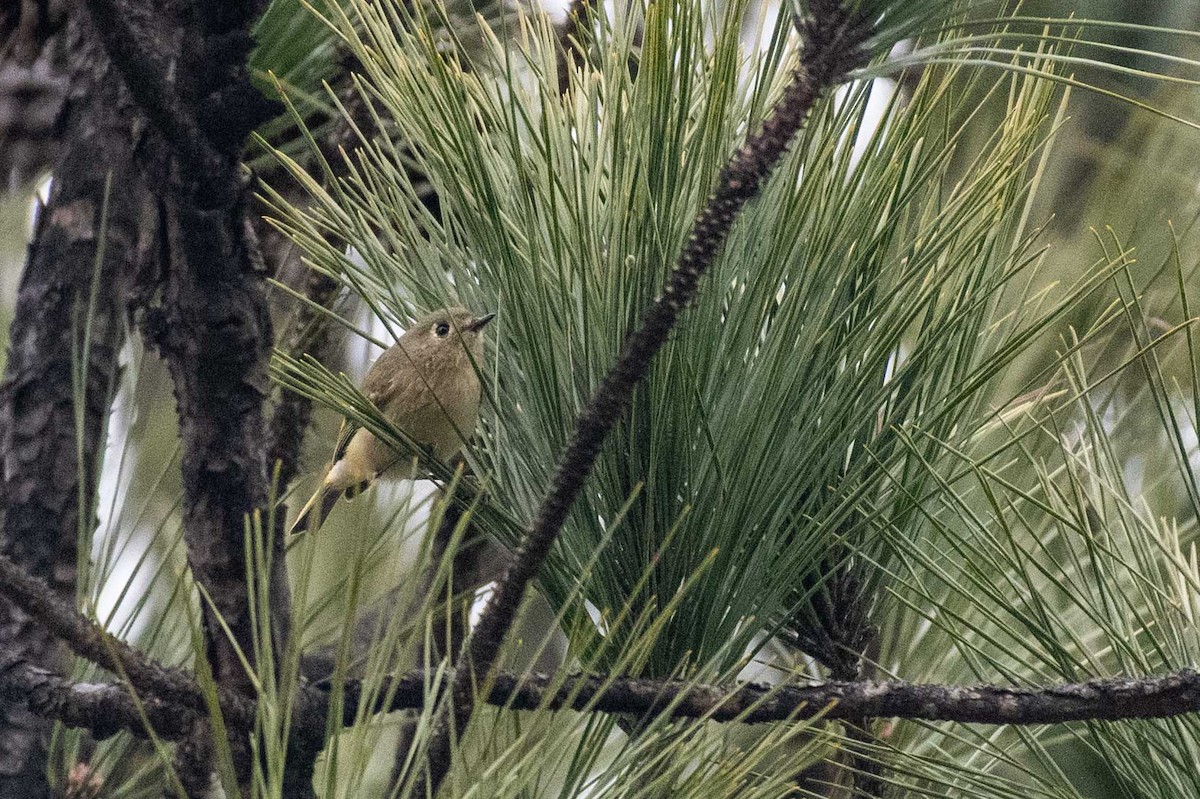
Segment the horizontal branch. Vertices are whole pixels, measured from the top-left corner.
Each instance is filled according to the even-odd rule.
[[[1038,688],[983,685],[969,687],[901,682],[833,682],[804,686],[745,683],[732,688],[648,679],[611,678],[595,675],[573,675],[560,682],[548,675],[500,673],[484,702],[525,711],[538,708],[646,715],[666,713],[673,717],[756,723],[794,719],[892,718],[998,725],[1025,725],[1170,717],[1200,712],[1200,674],[1191,668],[1165,676],[1138,678],[1110,678]],[[0,555],[0,594],[40,621],[78,655],[126,677],[141,696],[188,714],[207,711],[203,693],[189,673],[159,664],[101,629],[58,598],[43,581],[31,577]],[[0,693],[12,698],[24,697],[40,704],[33,709],[69,723],[133,724],[123,704],[128,690],[120,685],[47,684],[48,674],[13,668],[23,662],[11,656],[0,660]],[[394,695],[390,704],[374,703],[366,707],[369,714],[424,707],[426,674],[413,670],[382,686],[380,696]],[[325,692],[305,685],[296,730],[306,741],[321,741],[325,728]],[[256,715],[251,701],[219,689],[219,702],[231,728],[249,729]],[[364,702],[361,682],[346,683],[343,724],[353,724]],[[27,688],[36,677],[53,692],[54,700],[38,701]],[[80,711],[65,700],[73,695],[92,703]],[[159,733],[166,738],[174,727],[167,719]],[[99,714],[106,702],[113,702],[111,714]],[[123,729],[140,730],[140,721]]]
[[[145,740],[150,737],[146,728],[147,721],[157,735],[166,740],[179,740],[187,735],[199,714],[154,697],[134,699],[129,687],[112,683],[75,683],[9,653],[0,653],[0,696],[10,702],[23,704],[33,713],[43,718],[62,722],[65,726],[88,729],[93,738],[102,740],[124,729]]]
[[[732,688],[648,679],[617,679],[593,675],[573,675],[560,682],[550,675],[500,673],[485,701],[489,704],[521,710],[547,709],[647,715],[667,714],[673,717],[729,722],[758,723],[819,717],[827,719],[893,718],[998,725],[1033,725],[1081,721],[1171,717],[1200,711],[1200,674],[1190,668],[1162,677],[1100,679],[1082,683],[1029,688],[988,685],[958,686],[901,682],[829,682],[806,686],[786,686],[745,683]],[[388,705],[372,704],[371,713],[419,708],[425,704],[425,673],[414,670],[379,688],[380,697],[395,694]],[[343,724],[353,724],[362,700],[361,684],[349,680],[346,685]]]
[[[1080,683],[1024,688],[991,685],[959,686],[902,682],[829,682],[805,686],[744,683],[731,688],[669,680],[611,678],[600,675],[573,675],[561,680],[551,675],[499,673],[484,702],[516,710],[568,710],[755,724],[784,721],[884,718],[996,725],[1040,725],[1072,722],[1164,718],[1200,712],[1200,673],[1190,668],[1167,675],[1141,678],[1106,678]],[[159,737],[171,741],[185,737],[197,715],[192,687],[170,698],[142,693],[140,713],[126,686],[113,683],[73,683],[15,657],[0,655],[0,697],[27,702],[33,712],[106,736],[121,728],[146,737],[142,712]],[[371,703],[364,702],[362,681],[345,682],[342,724],[349,727],[359,721],[359,715],[423,708],[432,699],[426,694],[427,673],[417,670],[381,682]],[[318,749],[325,736],[328,685],[304,687],[294,722],[295,737]],[[233,728],[244,729],[254,721],[253,708],[239,707],[226,718]]]

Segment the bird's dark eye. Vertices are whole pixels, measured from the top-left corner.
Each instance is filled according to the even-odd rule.
[[[446,337],[450,331],[450,326],[447,322],[443,321],[437,323],[434,329],[437,336],[440,337]]]

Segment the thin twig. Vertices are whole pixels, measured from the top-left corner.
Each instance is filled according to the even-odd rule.
[[[839,82],[866,57],[860,46],[871,30],[863,19],[851,19],[837,2],[822,5],[822,16],[801,23],[805,43],[800,65],[781,99],[758,133],[750,137],[719,175],[718,186],[695,221],[686,246],[663,291],[643,315],[639,329],[627,337],[617,360],[580,414],[573,437],[561,457],[551,485],[533,525],[463,649],[450,695],[435,716],[428,751],[427,775],[418,775],[416,789],[435,796],[450,768],[452,736],[463,729],[473,710],[475,685],[487,682],[526,590],[540,570],[594,464],[606,436],[625,410],[631,391],[647,371],[651,360],[667,339],[682,310],[693,300],[700,279],[721,249],[739,212],[759,191],[822,92]]]

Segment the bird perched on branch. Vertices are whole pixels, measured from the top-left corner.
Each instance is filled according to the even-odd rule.
[[[495,317],[494,313],[477,317],[464,308],[451,307],[420,318],[370,366],[361,387],[364,394],[384,416],[437,459],[447,461],[458,453],[477,425],[481,391],[477,369],[481,370],[484,350],[483,328]],[[347,419],[342,423],[331,463],[317,491],[302,509],[290,532],[294,533],[319,526],[342,494],[353,496],[365,489],[376,476],[407,457],[394,451],[367,430]]]

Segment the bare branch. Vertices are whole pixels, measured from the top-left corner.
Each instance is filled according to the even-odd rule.
[[[43,624],[50,633],[58,637],[77,655],[108,670],[125,676],[133,687],[143,694],[202,713],[208,710],[203,693],[188,672],[161,664],[113,636],[85,617],[57,596],[45,582],[28,574],[6,557],[0,555],[0,595]],[[219,702],[231,725],[248,728],[254,723],[254,707],[251,701],[228,691],[218,691]]]
[[[853,721],[870,717],[990,725],[1029,726],[1075,722],[1170,718],[1200,712],[1200,672],[1186,669],[1165,676],[1102,679],[1043,687],[967,686],[889,682],[840,681],[801,686],[743,683],[731,688],[669,680],[614,678],[602,675],[497,674],[485,703],[520,711],[540,710],[615,713],[647,718],[664,714],[672,718],[752,724],[815,719]],[[144,735],[141,718],[135,714],[127,687],[110,683],[74,684],[11,655],[0,654],[0,696],[29,699],[33,686],[44,686],[45,695],[31,698],[36,712],[106,735],[123,728]],[[193,687],[170,698],[155,692],[143,697],[152,726],[167,741],[186,737],[199,716]],[[418,669],[381,682],[372,693],[374,700],[365,710],[369,714],[424,708],[429,674]],[[324,739],[329,685],[303,688],[292,730],[309,744]],[[357,723],[364,704],[362,681],[345,682],[342,723],[347,726]],[[253,727],[253,707],[234,704],[235,713],[226,720],[235,728],[245,731]]]
[[[518,710],[565,709],[647,716],[666,713],[672,717],[752,724],[819,717],[831,720],[856,720],[864,718],[892,718],[994,725],[1039,725],[1083,721],[1108,721],[1171,717],[1200,712],[1200,671],[1185,669],[1165,676],[1137,678],[1108,678],[1079,683],[1027,688],[992,685],[958,686],[902,682],[835,681],[805,686],[790,686],[744,683],[732,688],[650,679],[615,679],[602,675],[573,675],[561,680],[545,674],[498,674],[485,702]],[[372,706],[373,713],[423,707],[427,674],[414,670],[390,681],[377,692],[380,697],[396,692],[388,706]],[[361,684],[349,680],[345,687],[344,723],[353,724],[361,702]]]
[[[65,726],[87,729],[95,739],[103,739],[123,730],[143,738],[150,737],[143,721],[142,711],[157,735],[166,740],[180,740],[188,734],[197,716],[195,712],[152,696],[135,701],[128,687],[110,683],[73,683],[48,670],[33,665],[9,652],[0,652],[0,695],[8,701],[25,704],[31,712],[43,718],[62,722]]]

